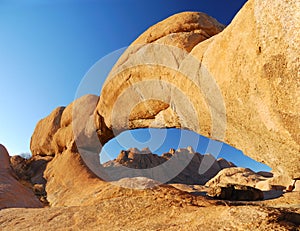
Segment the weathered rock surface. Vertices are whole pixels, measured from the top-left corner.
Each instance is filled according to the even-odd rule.
[[[257,187],[257,183],[266,181],[268,178],[262,176],[258,174],[247,168],[237,167],[233,167],[231,168],[227,168],[222,170],[213,178],[206,183],[207,188],[208,187],[214,187],[219,185],[232,184],[236,184],[249,186],[258,188]]]
[[[249,186],[242,185],[236,184],[225,184],[223,185],[215,186],[209,189],[207,193],[207,195],[215,198],[234,201],[250,201],[263,200],[264,196],[262,191],[256,188]]]
[[[109,199],[101,201],[94,205],[77,207],[58,207],[39,209],[8,209],[0,211],[0,229],[4,231],[19,230],[71,230],[75,229],[84,230],[172,230],[234,230],[238,231],[251,230],[297,230],[297,225],[291,221],[296,221],[298,214],[294,211],[256,206],[236,206],[232,205],[204,206],[186,206],[185,204],[173,203],[163,197],[155,200],[147,196],[132,196],[130,197],[112,197]]]
[[[296,219],[300,211],[294,210],[269,208],[265,206],[227,205],[206,199],[200,196],[193,196],[175,189],[169,186],[155,186],[156,183],[148,179],[123,179],[115,184],[109,184],[102,181],[91,173],[82,162],[79,155],[66,150],[61,154],[55,156],[53,160],[47,166],[45,173],[50,204],[51,208],[35,209],[6,209],[0,211],[0,230],[18,230],[23,229],[38,230],[45,229],[49,230],[78,229],[93,230],[97,229],[110,230],[126,229],[169,230],[210,230],[215,229],[250,230],[290,230],[297,227]],[[133,186],[137,189],[128,189],[123,187]],[[154,184],[155,188],[149,189],[149,184]],[[144,190],[138,190],[139,186],[145,186]]]
[[[224,141],[241,150],[247,155],[272,167],[273,171],[281,175],[285,174],[291,178],[300,175],[299,155],[300,145],[299,135],[300,121],[299,45],[300,32],[299,5],[294,1],[277,1],[249,0],[227,28],[211,38],[191,48],[185,44],[186,38],[183,34],[178,35],[176,32],[195,33],[195,28],[201,27],[201,22],[196,20],[205,16],[193,13],[179,14],[153,26],[136,40],[115,65],[103,88],[97,108],[96,121],[101,117],[102,123],[117,134],[122,130],[146,127],[176,127],[187,128],[205,136]],[[206,18],[205,24],[209,24],[216,34],[222,28],[212,19]],[[155,113],[149,117],[138,109],[144,107]]]
[[[165,44],[178,47],[189,51],[197,44],[213,36],[223,30],[225,26],[221,24],[215,19],[203,13],[193,12],[184,12],[182,13],[176,14],[162,21],[151,27],[146,31],[138,38],[133,42],[133,45],[141,44],[154,43]]]
[[[17,180],[17,176],[14,173],[11,168],[9,159],[9,155],[5,147],[0,144],[0,164],[1,162],[0,169],[0,210],[4,208],[38,208],[42,207],[42,203],[37,199],[32,191],[23,185]]]
[[[231,184],[237,184],[254,187],[264,191],[274,191],[272,192],[278,191],[277,194],[281,192],[286,191],[288,187],[293,185],[293,181],[289,179],[289,177],[284,176],[274,175],[268,172],[260,172],[254,173],[251,169],[239,167],[233,167],[227,168],[222,170],[214,177],[207,182],[205,186],[210,188],[215,187],[220,185]],[[295,182],[295,186],[292,191],[299,191],[299,188]]]
[[[31,151],[33,155],[54,155],[55,153],[54,145],[52,144],[53,138],[55,134],[60,127],[60,122],[64,107],[58,107],[48,116],[45,118],[40,120],[36,126],[33,134],[31,138],[30,147]]]
[[[257,206],[238,205],[226,205],[221,202],[208,200],[203,197],[189,194],[164,185],[150,189],[148,186],[156,183],[148,179],[123,179],[115,184],[105,183],[91,173],[82,162],[79,155],[66,150],[61,154],[55,156],[53,160],[47,166],[45,174],[49,199],[51,207],[39,209],[6,209],[0,211],[0,230],[39,230],[43,229],[50,230],[78,229],[93,230],[106,230],[135,229],[155,230],[159,229],[168,230],[213,230],[218,229],[245,230],[249,229],[254,230],[288,230],[295,229],[297,225],[295,218],[299,215],[297,210],[279,209]],[[128,189],[117,185],[128,187],[134,186],[138,189]],[[137,188],[144,186],[143,190]]]
[[[193,12],[186,12],[172,16],[165,20],[150,28],[135,41],[121,57],[113,69],[102,91],[98,105],[96,118],[101,115],[104,119],[106,125],[110,128],[114,129],[115,135],[119,132],[128,128],[147,127],[164,127],[182,127],[182,123],[174,111],[170,106],[171,102],[171,91],[176,89],[158,82],[154,82],[148,81],[148,86],[137,84],[141,80],[153,80],[160,78],[167,83],[173,79],[180,62],[188,53],[186,50],[190,50],[196,45],[195,41],[202,41],[220,32],[225,27],[213,19],[205,14]],[[120,110],[117,102],[119,102],[121,107],[126,102],[126,109]],[[143,108],[152,113],[151,116],[145,114]],[[175,70],[168,70],[168,66],[172,68]],[[191,86],[184,85],[186,89]],[[142,91],[142,95],[136,93]],[[149,62],[149,65],[142,65]],[[188,104],[185,104],[185,111]],[[174,84],[176,87],[177,79]],[[137,65],[142,64],[140,68]]]
[[[300,52],[298,48],[300,35],[299,6],[296,2],[278,1],[267,1],[257,0],[255,1],[248,1],[232,22],[224,31],[207,42],[199,45],[194,48],[191,54],[200,59],[207,70],[216,81],[222,92],[226,108],[227,125],[226,134],[224,141],[244,151],[245,154],[272,167],[273,171],[282,174],[287,174],[292,177],[300,174],[299,156],[300,144],[299,136],[300,122],[300,93],[299,70],[300,64],[299,60]],[[243,134],[243,136],[236,135]]]
[[[267,178],[263,181],[257,182],[256,187],[262,190],[285,190],[292,182],[292,181],[289,176],[284,175],[280,175],[276,174],[272,177],[269,177]]]
[[[45,206],[48,205],[47,194],[45,189],[46,185],[46,180],[44,177],[44,172],[48,163],[54,158],[51,156],[42,156],[36,155],[29,159],[25,159],[20,156],[14,156],[10,157],[10,164],[14,172],[17,176],[19,181],[26,185],[30,189],[33,191],[36,196]]]
[[[51,207],[64,206],[87,206],[97,204],[102,201],[113,198],[130,197],[140,197],[145,196],[153,198],[159,198],[162,194],[169,198],[178,198],[178,201],[185,200],[196,202],[202,198],[195,198],[181,192],[170,186],[161,185],[163,186],[155,185],[155,188],[149,188],[145,190],[139,190],[143,185],[150,186],[154,185],[154,181],[150,179],[146,180],[145,178],[129,179],[121,179],[120,182],[105,182],[101,180],[86,167],[78,153],[74,153],[69,150],[65,150],[62,154],[56,155],[53,159],[47,166],[44,173],[44,176],[47,182],[46,185],[47,199]],[[135,185],[135,188],[123,188],[129,185]]]
[[[60,107],[55,109],[50,115],[38,122],[31,138],[30,148],[33,155],[49,155],[53,156],[56,154],[61,153],[65,150],[70,149],[74,152],[78,151],[76,146],[88,148],[99,148],[99,142],[97,137],[96,128],[94,124],[94,119],[93,114],[99,97],[95,95],[84,95],[73,102],[66,107]]]
[[[70,149],[74,152],[76,152],[78,148],[99,148],[99,143],[94,123],[94,119],[93,114],[97,103],[99,99],[99,97],[95,95],[84,95],[74,101],[66,107],[62,114],[61,119],[60,127],[54,136],[52,145],[55,146],[55,153],[61,153],[65,150]]]
[[[126,188],[132,188],[141,190],[145,189],[154,188],[161,184],[160,182],[157,182],[151,179],[144,177],[136,177],[132,178],[123,178],[116,182],[113,183],[121,187]]]
[[[297,4],[277,2],[267,15],[261,5],[267,8],[271,7],[257,0],[248,2],[228,27],[222,32],[223,26],[211,18],[203,14],[189,12],[176,15],[152,27],[138,38],[119,60],[104,85],[99,102],[96,96],[85,99],[78,105],[91,105],[78,124],[89,124],[87,128],[78,127],[77,142],[84,149],[101,149],[96,137],[103,144],[123,130],[146,127],[178,127],[190,129],[206,136],[224,141],[242,150],[248,155],[257,160],[269,164],[277,175],[285,175],[291,178],[299,175],[299,136],[299,79],[297,70],[299,69],[298,50],[289,44],[298,44],[297,34],[298,22],[295,18],[285,18],[297,11]],[[38,153],[50,155],[64,151],[71,145],[74,151],[74,129],[70,126],[72,103],[64,116],[64,122],[60,123],[63,108],[56,109],[50,116],[39,122],[32,137],[31,148],[34,155]],[[206,38],[213,37],[196,45],[193,39],[183,39],[188,33],[194,38],[198,32]],[[283,29],[279,19],[284,17],[288,26]],[[274,22],[270,15],[277,13],[273,9],[278,9],[279,14]],[[98,166],[90,167],[95,172]],[[92,116],[96,102],[97,108]],[[97,157],[90,157],[85,160],[89,159],[93,160]],[[182,37],[183,43],[178,42]],[[191,40],[191,44],[184,43]],[[287,34],[292,35],[288,39]],[[241,136],[236,134],[246,134]]]

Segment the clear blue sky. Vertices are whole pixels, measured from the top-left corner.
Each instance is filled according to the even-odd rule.
[[[214,141],[190,131],[172,128],[173,129],[139,129],[130,131],[126,131],[110,141],[105,145],[101,153],[101,162],[103,163],[109,160],[117,157],[121,150],[126,150],[132,147],[135,147],[141,150],[147,146],[153,153],[160,154],[168,152],[170,148],[178,149],[179,148],[185,148],[190,145],[196,151],[202,154],[209,153],[213,155],[216,159],[223,158],[234,163],[235,164],[240,167],[250,168],[255,171],[270,171],[271,169],[267,166],[252,159],[244,155],[243,152],[221,142]],[[209,142],[211,142],[209,146]]]
[[[29,146],[30,138],[37,122],[42,118],[46,116],[57,106],[64,106],[73,101],[79,83],[91,66],[104,56],[123,47],[130,45],[133,40],[150,26],[175,13],[186,11],[199,11],[204,12],[214,17],[223,24],[228,24],[246,0],[216,0],[206,1],[192,0],[188,1],[178,0],[154,0],[150,1],[138,0],[21,0],[0,0],[0,102],[1,106],[0,121],[0,143],[4,144],[12,155],[30,151]]]

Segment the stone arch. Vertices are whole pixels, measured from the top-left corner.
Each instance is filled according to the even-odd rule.
[[[78,130],[80,134],[89,137],[96,131],[102,145],[123,130],[144,127],[177,127],[189,129],[207,137],[220,140],[240,150],[255,160],[268,164],[275,173],[293,178],[299,177],[300,172],[299,157],[300,144],[299,139],[300,117],[298,72],[299,68],[298,56],[288,50],[291,40],[296,41],[295,28],[291,27],[283,28],[283,24],[270,22],[271,18],[264,19],[264,25],[256,20],[266,15],[257,8],[261,0],[247,2],[242,11],[224,31],[222,25],[207,15],[191,12],[175,15],[152,27],[139,37],[121,57],[111,72],[103,88],[100,98],[90,97],[93,104],[86,116],[86,124],[93,126]],[[60,120],[63,108],[59,108],[47,118],[39,122],[32,137],[31,148],[33,154],[41,153],[50,155],[66,148],[75,150],[71,124],[63,128]],[[99,165],[98,152],[89,148],[94,144],[82,142],[76,144],[83,159],[90,163],[89,167],[96,173]],[[192,111],[200,121],[196,124],[184,119],[178,120],[180,113],[184,114],[186,106],[174,89],[179,89],[191,104]],[[129,111],[136,114],[134,123],[127,123],[131,115],[122,111],[135,96],[130,95],[114,107],[119,98],[126,89],[132,89],[138,100]],[[155,87],[160,89],[160,97],[149,97],[143,101],[143,93],[149,94],[149,90],[155,91]],[[287,13],[282,9],[297,10],[293,5],[285,7],[279,6],[271,12]],[[154,81],[151,89],[146,86],[136,88],[141,82]],[[198,43],[188,44],[195,34],[200,38]],[[271,42],[275,34],[282,39],[280,43]],[[217,88],[212,88],[208,76],[212,76]],[[59,135],[68,140],[63,140],[62,145],[55,141],[55,137],[60,140]],[[147,108],[154,113],[149,117],[142,108]],[[261,46],[261,52],[257,52],[257,46]],[[156,61],[149,63],[149,57]],[[221,129],[224,123],[225,115],[225,130]],[[165,123],[159,123],[163,116]],[[42,132],[47,128],[49,133]],[[281,53],[280,60],[277,53]],[[158,99],[164,103],[157,103]],[[295,4],[287,2],[283,4]],[[209,98],[205,92],[209,92]]]
[[[254,1],[249,1],[242,10],[243,17],[238,17],[222,32],[205,41],[200,42],[191,49],[187,51],[177,44],[169,44],[160,40],[148,40],[157,26],[156,34],[166,21],[170,22],[170,18],[152,27],[138,38],[127,50],[116,64],[103,88],[96,110],[96,124],[100,125],[99,120],[109,129],[119,131],[133,128],[148,127],[141,122],[145,119],[141,115],[139,124],[118,124],[121,120],[122,113],[113,113],[113,105],[124,90],[133,86],[137,83],[149,80],[164,80],[173,84],[190,98],[200,122],[199,130],[192,124],[180,124],[180,128],[187,128],[205,136],[225,142],[241,150],[252,158],[269,165],[278,174],[293,177],[299,176],[300,172],[299,159],[300,146],[298,137],[300,116],[299,107],[299,87],[297,75],[297,65],[294,59],[287,54],[286,41],[276,44],[276,49],[270,49],[272,42],[268,41],[269,45],[268,52],[256,53],[258,40],[261,44],[264,39],[271,37],[273,32],[266,21],[262,26],[255,20],[265,13],[251,10],[258,5]],[[202,89],[210,91],[210,82],[201,81],[201,77],[194,80],[200,84],[201,93],[195,94],[189,80],[182,78],[182,71],[190,76],[206,76],[203,72],[207,71],[209,76],[213,76],[223,98],[226,111],[226,127],[223,137],[212,132],[212,117],[221,122],[224,110],[220,110],[221,103],[214,101],[215,97],[208,100]],[[266,67],[275,65],[278,69],[274,75],[281,79],[283,74],[290,90],[288,95],[283,85],[274,85],[274,79],[269,79],[270,73],[266,71]],[[277,50],[281,50],[285,57],[285,65],[278,66],[276,56]],[[142,107],[155,107],[154,111],[163,113],[167,109],[159,110],[159,105],[146,104]],[[168,52],[164,49],[170,46],[177,47],[183,52]],[[177,126],[176,116],[168,116],[172,119],[166,127]],[[184,105],[169,105],[171,109],[184,110]],[[174,91],[166,89],[165,96],[172,98]],[[124,99],[123,106],[119,105],[115,112],[119,112],[128,104]],[[138,94],[156,89],[135,89]],[[162,45],[159,52],[160,56],[154,54],[158,43]],[[155,57],[155,63],[148,62],[149,55]],[[270,36],[260,37],[262,31]],[[110,119],[116,115],[116,124]],[[131,65],[136,62],[140,60],[140,65]],[[171,36],[172,32],[160,36]],[[277,24],[279,31],[284,31],[279,28],[282,24]],[[176,36],[183,31],[175,31]],[[209,109],[214,109],[214,116]],[[184,23],[185,14],[181,17]],[[245,27],[245,21],[250,26]],[[175,72],[171,67],[176,66]],[[218,123],[217,130],[222,123]],[[215,96],[213,91],[211,96]],[[196,58],[197,62],[193,63]]]

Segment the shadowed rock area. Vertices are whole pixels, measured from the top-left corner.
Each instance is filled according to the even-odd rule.
[[[15,173],[11,168],[9,159],[9,155],[6,149],[3,145],[0,145],[0,164],[1,162],[0,169],[0,209],[7,208],[17,207],[28,208],[38,208],[42,207],[42,203],[35,196],[33,192],[25,186],[20,183]]]
[[[217,186],[210,188],[207,194],[209,196],[216,198],[234,201],[250,201],[263,200],[264,198],[263,192],[260,190],[249,186],[234,184],[226,184],[221,186]]]

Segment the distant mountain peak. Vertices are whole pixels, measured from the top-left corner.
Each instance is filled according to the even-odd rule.
[[[126,175],[126,171],[121,171],[121,168],[124,167],[135,169],[148,169],[156,167],[160,165],[173,158],[177,158],[185,161],[179,162],[177,161],[174,167],[182,167],[177,165],[183,164],[191,158],[189,163],[185,166],[183,166],[183,169],[179,174],[172,179],[168,183],[200,184],[204,184],[213,177],[221,170],[225,168],[235,167],[234,164],[222,158],[217,160],[216,160],[214,156],[210,154],[203,155],[195,151],[191,146],[186,148],[181,148],[176,150],[172,148],[168,152],[161,155],[155,154],[151,152],[149,148],[144,148],[140,150],[136,148],[130,148],[127,150],[122,150],[119,154],[116,159],[107,162],[102,165],[108,170],[118,170],[118,179],[130,177]],[[205,166],[205,172],[202,174],[199,173],[199,168]],[[191,154],[195,155],[192,158],[190,156]],[[143,176],[137,176],[140,177],[145,177]]]

